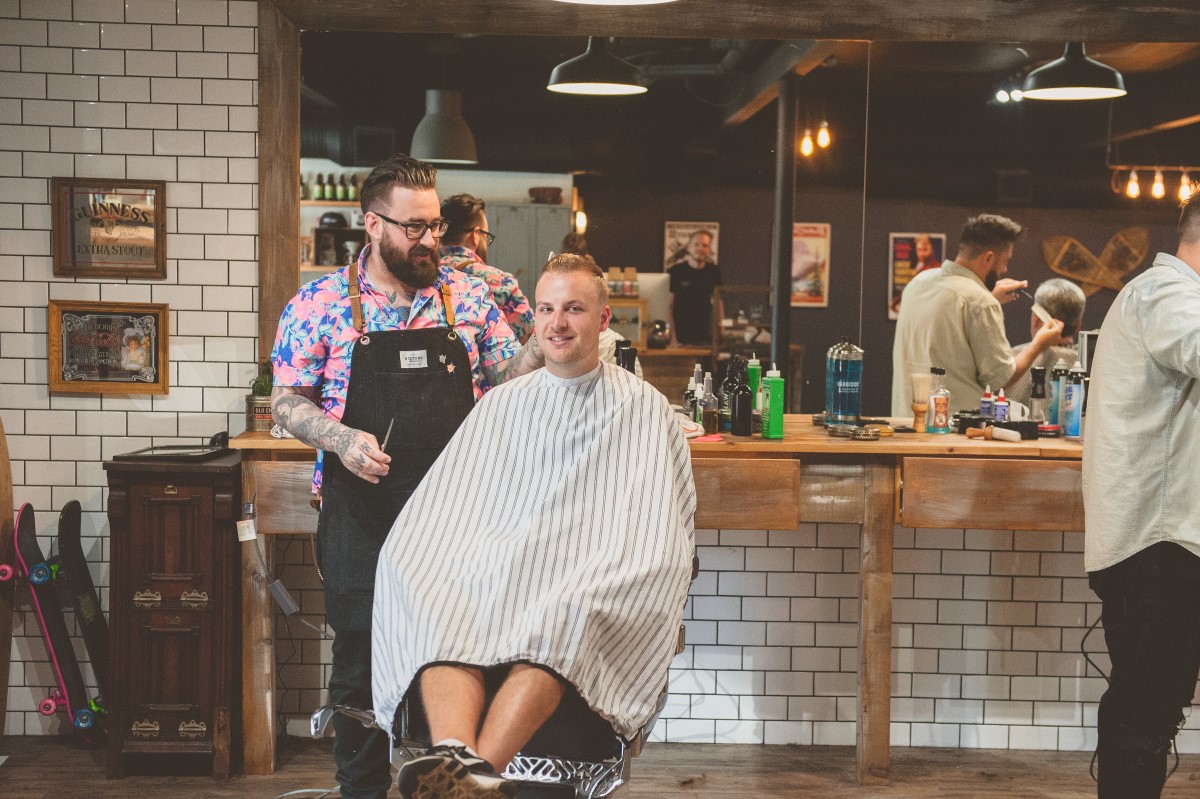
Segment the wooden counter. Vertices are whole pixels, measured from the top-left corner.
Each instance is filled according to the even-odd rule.
[[[861,524],[857,744],[859,781],[867,785],[887,782],[889,765],[892,597],[892,535],[894,526],[1072,531],[1083,529],[1080,444],[1056,438],[1016,443],[967,439],[959,435],[903,434],[866,443],[830,437],[806,415],[785,416],[785,438],[779,441],[725,438],[720,442],[691,444],[698,498],[696,528],[793,529],[806,521]],[[249,774],[273,772],[275,752],[273,609],[252,560],[244,557],[243,634],[245,771]],[[304,474],[313,451],[297,441],[273,439],[266,433],[245,433],[230,443],[243,451],[243,496],[258,496],[259,533],[315,530],[316,514],[306,507]]]

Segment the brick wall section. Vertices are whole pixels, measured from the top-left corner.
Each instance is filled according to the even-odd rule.
[[[244,430],[244,396],[254,371],[257,316],[256,2],[245,0],[0,0],[0,405],[12,460],[15,502],[34,506],[44,549],[49,546],[59,507],[74,498],[83,504],[84,548],[91,562],[107,564],[106,478],[100,463],[115,454],[157,443],[196,442],[227,428],[233,435]],[[167,181],[167,280],[141,281],[54,278],[50,254],[49,177],[151,178]],[[48,396],[46,306],[49,299],[155,302],[170,304],[170,395]],[[65,729],[64,719],[40,717],[35,707],[54,683],[25,587],[18,587],[12,652],[13,662],[5,735],[50,733]],[[92,568],[107,610],[107,565]]]

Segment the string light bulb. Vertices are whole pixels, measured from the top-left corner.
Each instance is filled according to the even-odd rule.
[[[1165,195],[1165,189],[1162,171],[1160,170],[1156,170],[1151,189],[1151,194],[1154,199],[1162,199]]]
[[[1181,178],[1178,196],[1180,202],[1187,202],[1195,191],[1187,172],[1183,172]]]
[[[810,129],[805,129],[800,146],[800,151],[803,156],[810,157],[814,151],[814,144]]]
[[[1125,195],[1131,199],[1137,199],[1141,194],[1136,170],[1132,170],[1125,189]]]
[[[831,135],[829,129],[829,123],[826,121],[822,121],[817,134],[816,141],[817,145],[822,148],[827,148],[831,142]]]

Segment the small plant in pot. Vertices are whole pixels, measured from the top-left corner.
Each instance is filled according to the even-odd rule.
[[[270,361],[264,361],[260,366],[258,375],[250,382],[251,394],[247,396],[247,429],[251,431],[271,431],[273,424],[271,409],[271,395],[273,384],[273,369]]]

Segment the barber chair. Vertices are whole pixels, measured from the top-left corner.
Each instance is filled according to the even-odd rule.
[[[632,759],[640,754],[667,700],[667,685],[665,681],[656,703],[653,716],[630,740],[618,735],[610,724],[589,707],[572,687],[568,685],[556,711],[505,769],[503,776],[517,783],[521,799],[605,799],[615,793],[629,778]],[[392,764],[398,768],[406,760],[421,756],[432,745],[418,694],[413,692],[400,705],[390,727],[396,747],[392,752]],[[342,705],[325,705],[315,711],[310,718],[311,737],[322,738],[333,716],[341,712],[365,725],[387,731],[371,711]],[[685,644],[685,626],[681,624],[675,654],[682,652]],[[699,574],[699,557],[693,554],[692,580]],[[487,688],[494,691],[500,685],[498,680]]]

